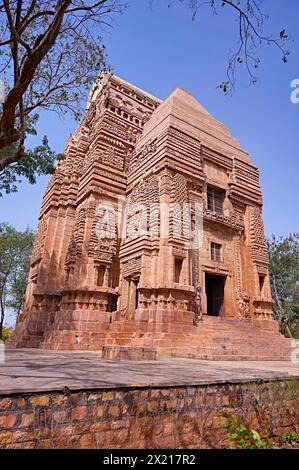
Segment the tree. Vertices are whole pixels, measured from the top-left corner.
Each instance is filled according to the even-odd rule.
[[[20,312],[23,304],[23,296],[25,292],[30,263],[30,259],[34,241],[35,234],[32,230],[28,228],[23,232],[18,231],[13,227],[6,223],[1,223],[0,226],[0,339],[2,339],[3,326],[7,310],[11,309],[17,316]]]
[[[283,332],[294,337],[299,337],[299,280],[298,276],[299,270],[299,234],[291,234],[284,238],[280,237],[278,240],[273,234],[268,243],[270,266],[270,279],[272,296],[275,302],[274,309],[276,318],[280,323]]]
[[[54,167],[56,160],[63,158],[63,154],[58,154],[50,148],[47,137],[45,135],[41,144],[33,149],[28,149],[26,152],[26,157],[5,167],[0,174],[0,197],[2,197],[4,193],[8,194],[17,191],[17,183],[21,183],[21,178],[23,177],[27,179],[30,184],[35,184],[37,176],[44,175],[50,175],[54,173]],[[17,152],[17,144],[12,144],[5,149],[0,150],[0,160],[10,154]]]
[[[3,328],[2,336],[2,340],[5,342],[6,340],[10,338],[10,337],[13,333],[14,332],[14,328],[12,326],[10,327],[4,325]]]
[[[101,37],[96,34],[101,26],[110,24],[112,13],[122,11],[124,5],[118,0],[102,0],[96,1],[72,0],[3,0],[0,4],[0,72],[4,77],[4,84],[2,112],[0,116],[0,177],[6,181],[1,187],[10,189],[9,176],[4,170],[9,166],[14,165],[10,172],[14,177],[21,175],[28,177],[27,172],[49,173],[48,163],[53,167],[55,153],[50,153],[46,141],[38,152],[25,152],[25,140],[28,128],[32,128],[32,116],[35,124],[38,109],[46,109],[62,114],[69,112],[78,120],[82,106],[82,92],[88,90],[100,71],[107,67],[105,49]],[[48,164],[42,165],[44,157]]]

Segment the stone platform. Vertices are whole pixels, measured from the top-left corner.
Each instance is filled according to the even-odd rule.
[[[286,361],[212,361],[195,359],[173,358],[138,361],[119,361],[103,359],[98,352],[61,352],[34,350],[7,350],[5,360],[0,366],[0,449],[71,449],[92,448],[96,449],[157,448],[225,448],[229,446],[221,415],[222,411],[230,412],[249,428],[262,432],[266,424],[259,419],[267,411],[267,428],[275,441],[279,443],[282,436],[299,428],[299,365]]]
[[[0,364],[0,394],[25,393],[63,390],[66,387],[71,390],[114,388],[125,387],[144,387],[177,386],[250,382],[260,380],[280,380],[292,377],[299,377],[299,365],[288,361],[214,361],[179,358],[169,358],[153,361],[116,361],[103,359],[98,352],[59,352],[38,350],[15,350],[7,349],[5,353],[5,362]]]
[[[162,359],[170,357],[191,358],[206,360],[226,361],[230,360],[249,361],[289,361],[292,353],[292,340],[283,336],[279,331],[279,326],[276,321],[267,319],[262,320],[254,319],[239,320],[234,318],[224,318],[205,315],[198,325],[194,325],[193,312],[165,310],[145,313],[143,309],[137,309],[135,319],[128,320],[117,312],[99,314],[92,311],[76,311],[76,320],[70,321],[68,314],[63,320],[59,317],[57,327],[53,328],[53,322],[48,329],[43,330],[38,315],[36,321],[27,330],[26,318],[23,326],[19,321],[18,334],[12,336],[7,345],[8,347],[65,351],[101,351],[104,358],[114,360],[133,360]],[[23,327],[25,334],[20,334]]]

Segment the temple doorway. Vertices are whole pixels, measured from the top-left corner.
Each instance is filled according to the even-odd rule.
[[[205,273],[205,287],[207,302],[207,314],[211,316],[224,316],[224,289],[226,278],[226,276],[216,275]]]

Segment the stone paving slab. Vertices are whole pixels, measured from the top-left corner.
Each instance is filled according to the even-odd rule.
[[[266,379],[284,379],[292,377],[299,377],[299,365],[288,361],[214,361],[180,358],[168,358],[155,361],[115,361],[102,359],[101,354],[96,352],[75,352],[34,350],[24,349],[10,350],[6,349],[4,362],[0,364],[0,395],[23,392],[54,391],[67,387],[71,390],[112,388],[121,387],[171,386],[245,382]]]

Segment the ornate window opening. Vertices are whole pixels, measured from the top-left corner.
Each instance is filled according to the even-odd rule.
[[[260,295],[263,296],[264,290],[265,279],[265,275],[261,275],[260,273],[259,278],[259,285]]]
[[[67,271],[66,278],[68,282],[72,281],[74,276],[74,268],[75,267],[71,266],[67,268]]]
[[[97,286],[103,286],[104,284],[105,275],[106,271],[106,266],[102,265],[101,265],[97,267]]]
[[[182,268],[183,260],[184,259],[176,258],[175,257],[174,268],[174,279],[175,283],[180,283],[181,279]]]
[[[221,251],[222,245],[212,242],[211,243],[211,260],[220,262],[221,260]]]
[[[208,187],[207,190],[207,206],[210,211],[220,214],[223,214],[223,208],[224,192],[223,190],[212,187]]]
[[[139,301],[139,288],[138,290],[139,283],[139,279],[134,279],[136,280],[133,280],[134,285],[135,283],[135,309],[139,308],[138,307]]]

